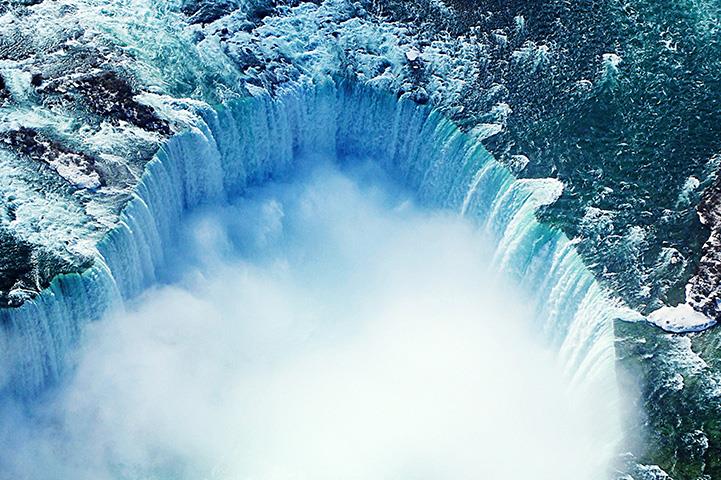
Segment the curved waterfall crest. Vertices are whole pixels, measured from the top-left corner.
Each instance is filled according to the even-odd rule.
[[[534,212],[541,205],[554,201],[560,193],[560,183],[550,180],[519,180],[493,158],[476,138],[466,134],[436,110],[350,82],[327,80],[308,81],[283,88],[275,97],[260,95],[215,107],[198,108],[196,123],[170,140],[149,164],[132,198],[125,207],[118,225],[98,244],[95,265],[81,274],[59,275],[41,295],[17,309],[0,310],[2,327],[0,387],[6,394],[29,398],[62,377],[67,356],[82,334],[83,326],[153,284],[165,262],[164,250],[184,212],[205,203],[220,202],[243,194],[246,188],[290,173],[300,158],[312,158],[315,153],[346,158],[376,158],[395,180],[416,192],[419,202],[428,207],[456,210],[490,232],[497,245],[494,262],[531,294],[540,324],[531,326],[557,351],[560,363],[573,382],[598,381],[615,391],[613,321],[617,314],[617,306],[584,266],[571,241],[562,233],[538,222]]]

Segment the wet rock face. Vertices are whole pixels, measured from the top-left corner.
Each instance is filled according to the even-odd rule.
[[[6,101],[10,98],[10,93],[7,89],[7,86],[5,81],[3,77],[1,75],[0,78],[0,104],[4,103]]]
[[[23,302],[34,297],[41,290],[48,287],[56,275],[81,271],[91,265],[91,258],[65,251],[66,244],[62,243],[54,248],[47,248],[25,240],[11,227],[18,222],[18,210],[23,208],[26,200],[9,192],[2,192],[3,209],[0,213],[0,275],[0,308],[20,306]],[[83,189],[95,190],[104,186],[105,181],[96,169],[95,159],[81,152],[77,152],[31,128],[22,127],[0,133],[0,149],[28,160],[38,174],[57,175],[62,181],[55,184],[48,184],[38,187],[41,194],[47,195],[65,191],[69,193]]]
[[[90,259],[86,258],[74,257],[71,261],[55,253],[38,247],[21,239],[13,232],[0,226],[0,308],[8,308],[19,307],[26,301],[31,299],[41,290],[48,287],[53,279],[60,274],[68,274],[83,270],[92,264]],[[6,212],[12,218],[12,211]],[[11,206],[6,206],[7,210],[12,210]]]
[[[181,8],[182,12],[189,17],[189,24],[203,24],[210,23],[221,18],[237,9],[238,5],[237,1],[222,0],[220,1],[196,0],[185,1]]]
[[[23,127],[16,130],[11,130],[1,134],[0,138],[6,145],[19,154],[26,156],[37,162],[42,162],[54,170],[74,188],[96,189],[106,184],[101,172],[96,169],[96,159],[84,153],[72,151],[69,147],[45,137],[39,132],[29,128]]]
[[[116,72],[107,71],[92,72],[43,82],[42,74],[34,74],[33,79],[33,84],[38,86],[37,93],[49,97],[44,101],[68,104],[76,101],[79,107],[88,109],[92,113],[103,120],[117,122],[124,121],[143,129],[166,135],[170,134],[171,130],[167,122],[160,119],[150,107],[138,103],[134,98],[136,93],[126,79],[121,78]]]
[[[199,24],[203,25],[211,23],[239,10],[242,8],[242,14],[252,23],[257,25],[262,19],[275,13],[275,7],[281,5],[285,7],[294,6],[301,2],[298,0],[287,0],[283,1],[273,0],[186,0],[180,7],[181,12],[188,17],[188,22],[192,25]],[[314,3],[319,3],[323,0],[313,0]]]
[[[169,136],[172,132],[167,122],[160,119],[151,107],[141,104],[134,100],[135,93],[127,81],[111,71],[105,71],[76,80],[74,87],[87,100],[89,108],[98,116],[116,121],[125,121],[146,130]]]
[[[695,308],[711,318],[721,320],[721,177],[718,177],[712,185],[705,190],[702,201],[697,208],[699,217],[704,224],[710,228],[711,233],[702,250],[702,256],[696,273],[689,283],[688,300]]]
[[[48,150],[48,146],[40,140],[37,132],[29,128],[21,127],[20,129],[3,133],[5,143],[18,152],[41,162],[44,156]]]
[[[0,228],[0,308],[18,306],[24,299],[20,292],[37,290],[33,277],[33,246],[16,239],[12,232]],[[11,206],[6,206],[8,216],[12,218],[13,214]],[[14,290],[19,293],[13,298],[9,296],[9,292]]]

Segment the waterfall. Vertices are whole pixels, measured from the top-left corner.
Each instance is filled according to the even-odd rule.
[[[572,384],[592,383],[607,392],[616,392],[612,322],[617,315],[617,306],[586,269],[573,244],[562,232],[536,221],[535,209],[558,198],[561,186],[556,180],[517,180],[509,170],[494,160],[478,139],[462,132],[456,125],[434,109],[350,82],[329,80],[304,81],[281,89],[275,96],[258,95],[215,108],[198,108],[196,124],[169,140],[148,165],[144,175],[122,213],[120,223],[98,245],[95,265],[81,274],[60,275],[37,298],[16,309],[0,310],[2,369],[0,384],[4,394],[28,399],[63,377],[67,356],[82,334],[83,326],[153,284],[165,262],[164,252],[183,213],[201,204],[219,202],[241,195],[249,187],[291,173],[300,158],[312,158],[314,154],[345,158],[375,158],[394,180],[416,192],[420,205],[456,211],[487,231],[497,246],[493,262],[510,275],[534,299],[537,324],[528,326],[558,353],[559,361]]]

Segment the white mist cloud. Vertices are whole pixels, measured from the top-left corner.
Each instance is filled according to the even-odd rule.
[[[609,456],[602,419],[594,416],[603,396],[589,397],[567,386],[550,356],[533,339],[533,319],[524,309],[522,296],[488,268],[491,252],[473,227],[452,215],[419,210],[401,193],[368,172],[348,176],[326,167],[288,184],[276,184],[258,190],[236,204],[197,212],[179,229],[179,245],[170,252],[166,279],[125,310],[91,326],[76,359],[76,372],[62,388],[28,412],[6,409],[0,428],[0,478],[97,480],[112,479],[322,480],[524,479],[583,480],[604,476],[602,469]]]

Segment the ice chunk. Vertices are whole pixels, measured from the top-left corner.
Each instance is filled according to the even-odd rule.
[[[411,49],[405,52],[406,57],[409,62],[415,62],[420,56],[420,52],[415,49]]]
[[[681,304],[674,307],[665,306],[651,313],[648,317],[648,321],[666,331],[676,333],[700,332],[717,324],[716,320],[710,318],[700,312],[694,310],[692,306],[688,304]]]

